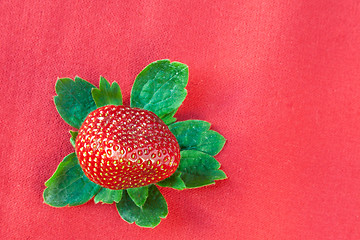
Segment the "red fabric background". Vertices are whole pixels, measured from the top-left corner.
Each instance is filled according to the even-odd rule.
[[[360,4],[356,1],[249,1],[193,1],[189,0],[173,1],[42,1],[25,1],[1,0],[0,5],[0,108],[1,112],[0,137],[0,239],[269,239],[360,239]],[[64,156],[73,151],[69,141],[68,126],[59,116],[53,104],[54,87],[57,77],[72,77],[78,75],[97,85],[100,74],[120,84],[127,105],[133,80],[143,67],[153,61],[165,58],[189,64],[190,74],[187,98],[177,114],[179,120],[202,119],[213,123],[212,128],[223,134],[228,140],[224,149],[217,157],[229,178],[210,187],[180,192],[166,188],[161,189],[169,205],[169,216],[155,229],[143,229],[126,223],[118,215],[113,205],[96,205],[92,202],[76,207],[56,209],[43,204],[42,195],[44,185]]]

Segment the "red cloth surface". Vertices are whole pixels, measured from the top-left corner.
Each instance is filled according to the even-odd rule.
[[[0,123],[0,239],[247,239],[360,239],[360,6],[358,1],[249,1],[192,1],[188,0],[174,1],[25,1],[1,0],[0,5],[0,108],[1,112]],[[143,229],[123,221],[113,205],[95,205],[92,201],[79,207],[53,208],[43,203],[44,182],[50,177],[63,157],[72,152],[68,130],[73,129],[60,118],[53,104],[54,88],[57,77],[72,77],[78,75],[96,85],[100,75],[119,84],[127,105],[134,77],[150,62],[165,58],[186,63],[189,67],[188,96],[176,115],[179,120],[202,119],[212,123],[212,128],[225,136],[227,142],[222,152],[216,157],[229,178],[206,188],[181,191],[160,188],[169,205],[169,215],[156,229]]]

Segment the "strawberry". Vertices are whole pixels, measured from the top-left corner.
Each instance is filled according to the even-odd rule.
[[[172,175],[176,170],[180,161],[180,150],[178,142],[165,123],[157,116],[153,113],[149,111],[137,108],[110,105],[96,109],[87,116],[80,129],[76,139],[75,148],[80,165],[86,175],[90,180],[103,187],[115,190],[139,187],[158,182]]]

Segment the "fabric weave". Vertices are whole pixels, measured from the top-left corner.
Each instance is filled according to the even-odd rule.
[[[181,0],[119,1],[1,0],[0,5],[0,167],[0,239],[271,239],[319,239],[360,240],[360,28],[360,4],[355,0],[332,1],[312,0],[284,1],[247,0],[233,1],[199,1]],[[92,201],[82,206],[56,209],[43,204],[44,182],[50,177],[63,157],[74,151],[69,141],[71,128],[58,115],[53,102],[54,88],[57,77],[82,77],[97,86],[100,75],[120,85],[125,101],[128,106],[131,87],[137,74],[149,63],[164,58],[182,62],[189,66],[188,95],[175,117],[179,120],[198,119],[209,121],[213,128],[228,139],[223,150],[216,157],[229,178],[208,187],[182,191],[160,188],[169,205],[169,215],[154,229],[143,229],[125,222],[119,216],[114,205],[95,205]]]

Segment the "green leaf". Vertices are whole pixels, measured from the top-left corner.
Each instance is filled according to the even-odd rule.
[[[131,188],[127,189],[127,192],[130,197],[135,204],[140,207],[142,207],[146,201],[146,200],[148,196],[148,186],[142,186],[144,187],[135,188]]]
[[[91,89],[95,87],[95,86],[84,80],[76,76],[74,81],[68,78],[62,78],[57,80],[55,88],[56,92],[58,96],[54,96],[54,101],[57,109],[61,117],[70,125],[78,129],[81,127],[82,123],[86,117],[89,113],[96,109],[96,106],[91,94]]]
[[[166,201],[160,192],[155,185],[150,185],[148,192],[148,197],[145,203],[142,207],[138,207],[132,200],[125,190],[122,198],[120,202],[116,204],[117,209],[121,217],[126,221],[130,223],[134,223],[135,222],[138,226],[145,227],[153,228],[159,224],[161,219],[166,217],[168,213],[167,205]]]
[[[169,125],[173,123],[177,120],[175,117],[173,117],[175,114],[177,110],[177,109],[172,112],[162,117],[162,121],[166,124]]]
[[[102,187],[90,181],[85,175],[80,166],[77,158],[75,153],[71,153],[63,159],[63,160],[59,165],[56,171],[53,175],[49,180],[45,182],[46,189],[45,189],[43,194],[44,202],[49,205],[55,207],[74,206],[83,204],[90,200],[99,190]]]
[[[219,170],[220,164],[215,158],[205,153],[199,151],[193,150],[182,150],[181,153],[181,157],[180,164],[177,170],[177,172],[181,173],[181,178],[184,182],[187,188],[194,188],[201,187],[207,185],[214,184],[216,180],[221,180],[227,178],[226,174],[221,170]]]
[[[96,204],[100,202],[108,204],[112,204],[114,202],[119,203],[122,197],[123,191],[124,190],[114,190],[106,188],[101,188],[101,189],[96,195],[94,198],[94,201]]]
[[[99,89],[95,88],[92,89],[92,95],[97,107],[99,108],[108,105],[122,105],[123,103],[121,91],[119,85],[115,82],[112,83],[112,86],[104,77],[100,77]]]
[[[197,120],[188,120],[174,123],[169,126],[170,131],[175,135],[180,146],[181,150],[197,150],[214,156],[220,152],[224,145],[226,140],[223,136],[213,130],[209,130],[211,124],[205,121]]]
[[[70,131],[72,130],[69,131],[71,135],[70,141],[74,148],[75,148],[76,136],[77,138],[78,132],[76,131]]]
[[[188,80],[188,67],[184,64],[177,62],[171,62],[168,60],[160,60],[150,64],[142,70],[142,71],[136,78],[131,93],[131,107],[136,107],[148,110],[153,112],[162,119],[168,115],[175,112],[179,107],[181,105],[187,94],[186,87]]]
[[[168,187],[173,188],[178,190],[182,190],[186,189],[186,186],[184,182],[181,178],[181,172],[176,172],[169,177],[157,183],[156,184],[162,187]]]

